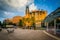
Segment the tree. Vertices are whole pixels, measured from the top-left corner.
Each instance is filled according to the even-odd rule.
[[[35,22],[35,18],[33,17],[31,18],[32,24],[32,26],[34,27],[34,31],[36,29]]]
[[[14,25],[12,24],[14,23],[10,22],[6,25]]]
[[[26,22],[29,29],[31,28],[32,23],[32,19],[30,18],[26,18]]]
[[[1,21],[0,20],[0,25],[2,28],[3,25]]]
[[[19,22],[19,26],[23,27],[21,26],[23,26],[23,21],[21,19]]]
[[[0,31],[2,31],[2,24],[0,20]]]
[[[0,27],[1,25],[1,20],[0,22]]]
[[[26,23],[26,18],[22,18],[23,24],[23,26],[26,26],[25,21]]]
[[[3,28],[6,28],[6,23],[7,22],[3,21]]]

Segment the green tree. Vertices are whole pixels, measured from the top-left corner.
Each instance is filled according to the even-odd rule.
[[[0,22],[0,27],[1,25],[1,20]]]
[[[26,26],[25,21],[26,23],[26,19],[24,18],[22,19],[23,23],[23,26]]]
[[[34,31],[36,29],[35,22],[35,18],[33,16],[31,19],[32,23],[32,27],[34,27]]]
[[[3,21],[3,28],[6,28],[6,23],[7,22]]]
[[[21,26],[23,26],[23,21],[21,19],[19,22],[19,26],[23,27]]]
[[[6,25],[14,25],[12,24],[14,23],[10,22]]]
[[[31,21],[31,19],[30,18],[26,18],[26,22],[29,24]],[[30,25],[28,25],[29,30],[30,29]]]

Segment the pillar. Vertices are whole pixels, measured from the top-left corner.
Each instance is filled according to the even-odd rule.
[[[54,20],[54,34],[56,34],[56,20]]]
[[[47,25],[45,21],[44,26],[46,26]]]
[[[41,21],[40,23],[40,27],[42,27]]]
[[[48,32],[48,23],[46,23],[47,29]]]

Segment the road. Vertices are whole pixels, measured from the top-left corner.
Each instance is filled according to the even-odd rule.
[[[9,33],[5,30],[7,29],[3,29],[2,33],[1,31],[0,34],[0,40],[57,40],[47,35],[43,32],[45,30],[32,30],[26,29],[22,29],[16,28],[18,29],[15,29],[14,33],[7,34]]]

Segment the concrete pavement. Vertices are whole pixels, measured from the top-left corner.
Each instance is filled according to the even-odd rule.
[[[1,31],[0,34],[0,40],[57,40],[47,35],[42,31],[44,30],[32,30],[26,29],[22,29],[16,28],[18,29],[15,29],[14,33],[12,33],[8,34],[6,30],[7,29],[3,29],[2,33]]]

